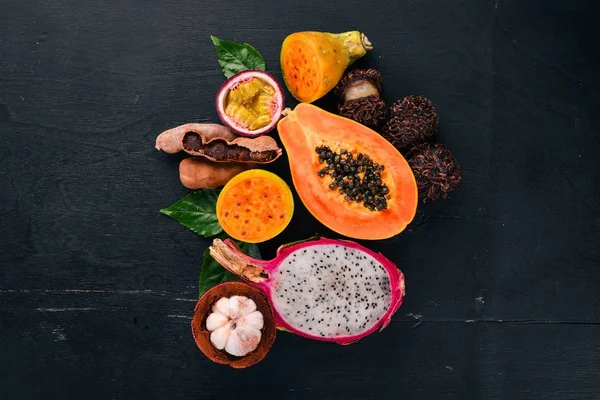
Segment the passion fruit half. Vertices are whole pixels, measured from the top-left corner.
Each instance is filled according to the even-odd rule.
[[[273,76],[266,72],[258,70],[246,70],[240,72],[228,79],[217,93],[216,104],[217,111],[221,121],[233,131],[244,136],[255,137],[273,130],[279,120],[284,107],[284,95],[280,85]]]

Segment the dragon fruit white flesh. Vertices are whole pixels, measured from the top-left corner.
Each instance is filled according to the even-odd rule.
[[[387,325],[401,304],[405,293],[404,275],[389,259],[354,242],[321,238],[280,247],[274,260],[256,260],[242,253],[232,241],[215,239],[210,249],[211,256],[224,267],[256,286],[267,295],[273,307],[276,325],[280,328],[311,339],[347,344],[354,342]]]

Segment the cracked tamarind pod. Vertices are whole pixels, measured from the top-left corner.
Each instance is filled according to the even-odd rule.
[[[194,132],[188,132],[184,135],[183,142],[183,150],[191,155],[201,156],[216,162],[245,162],[264,164],[272,162],[281,156],[282,151],[278,146],[274,139],[268,136],[262,136],[254,138],[239,137],[231,141],[219,138],[215,138],[205,141],[201,134]]]
[[[166,130],[157,137],[155,148],[170,154],[174,154],[183,150],[183,141],[184,135],[188,132],[195,132],[202,135],[206,141],[215,138],[219,138],[227,140],[233,140],[238,137],[238,136],[225,126],[211,123],[189,123]]]
[[[172,154],[183,151],[191,155],[203,157],[214,162],[231,162],[264,164],[272,162],[281,156],[282,152],[274,139],[268,136],[262,136],[254,138],[240,137],[231,132],[227,127],[215,124],[186,124],[163,132],[157,137],[156,148]]]

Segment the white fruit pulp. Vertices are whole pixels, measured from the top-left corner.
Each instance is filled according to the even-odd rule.
[[[358,335],[368,330],[377,323],[390,307],[391,291],[389,276],[383,265],[376,259],[367,253],[340,245],[327,244],[308,247],[294,251],[279,267],[274,277],[273,296],[273,305],[287,322],[298,330],[311,335],[329,338]]]
[[[261,330],[264,326],[263,315],[257,309],[254,301],[244,296],[233,296],[229,298],[224,297],[220,299],[213,305],[212,312],[208,317],[206,321],[206,329],[211,332],[210,339],[211,343],[219,350],[223,350],[232,355],[240,357],[245,355],[251,352],[257,348],[261,338]]]

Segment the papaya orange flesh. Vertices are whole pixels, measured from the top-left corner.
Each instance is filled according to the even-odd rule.
[[[302,202],[315,218],[332,230],[340,234],[351,238],[372,240],[389,238],[403,231],[415,216],[418,200],[417,185],[411,169],[404,157],[386,140],[376,132],[352,120],[330,113],[310,104],[302,103],[278,123],[278,129],[281,140],[287,152],[294,185]],[[389,191],[387,195],[387,209],[372,211],[359,202],[348,200],[337,190],[329,188],[334,179],[329,176],[319,176],[318,172],[324,165],[319,159],[319,155],[315,149],[320,146],[326,146],[337,154],[342,150],[356,154],[360,153],[368,155],[373,161],[385,167],[381,174],[381,180]]]
[[[271,239],[283,231],[289,223],[292,217],[294,209],[292,193],[288,185],[276,175],[268,171],[257,169],[252,169],[238,174],[225,185],[218,197],[216,210],[219,222],[224,231],[233,238],[249,243],[258,243]]]

